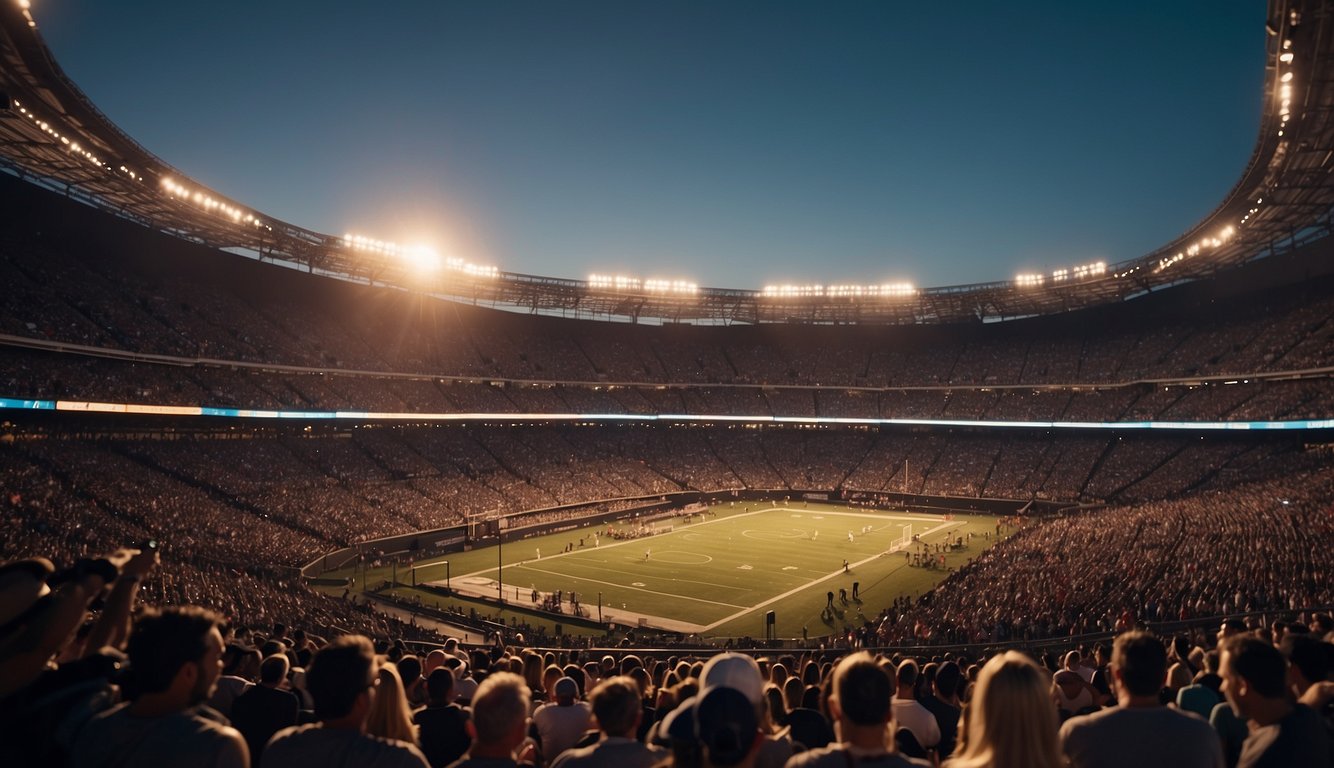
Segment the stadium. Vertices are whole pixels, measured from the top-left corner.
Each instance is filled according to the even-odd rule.
[[[115,126],[58,66],[26,0],[0,3],[0,184],[6,205],[0,240],[5,289],[0,310],[0,477],[5,514],[0,561],[46,558],[58,569],[151,541],[161,561],[142,578],[137,601],[154,606],[202,605],[238,627],[289,626],[323,639],[356,634],[409,642],[423,654],[453,637],[474,648],[639,649],[643,657],[741,647],[776,656],[859,648],[928,658],[1017,648],[1061,651],[1106,642],[1132,626],[1209,643],[1222,621],[1310,623],[1334,606],[1334,66],[1334,18],[1322,2],[1271,0],[1266,13],[1263,106],[1255,147],[1239,180],[1211,213],[1147,255],[968,285],[778,285],[746,290],[600,274],[583,279],[515,273],[352,234],[322,233],[283,221],[197,183]]]

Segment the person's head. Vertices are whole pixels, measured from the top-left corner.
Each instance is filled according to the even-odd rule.
[[[430,673],[426,679],[426,685],[428,700],[431,706],[442,706],[451,703],[455,680],[452,671],[442,666],[437,668]]]
[[[531,703],[529,689],[524,679],[516,674],[505,672],[497,672],[489,675],[479,686],[471,702],[473,714],[470,724],[471,731],[478,745],[491,750],[510,752],[524,740]]]
[[[401,678],[395,663],[385,663],[378,668],[378,687],[366,720],[366,732],[375,736],[416,743],[416,732],[411,719],[411,709],[408,703]]]
[[[541,691],[550,690],[543,684],[543,667],[542,658],[539,654],[532,652],[525,652],[522,658],[521,665],[522,674],[531,691]]]
[[[315,654],[306,676],[306,687],[314,702],[314,714],[321,722],[346,721],[359,727],[364,723],[378,680],[373,646],[367,638],[357,635],[347,635],[335,639]]]
[[[405,689],[411,687],[419,682],[422,674],[422,664],[420,659],[416,655],[406,654],[396,664],[398,675]]]
[[[789,711],[802,706],[802,696],[804,688],[800,678],[795,676],[791,676],[783,683],[783,693],[785,708]]]
[[[638,686],[629,676],[616,676],[602,681],[593,690],[591,696],[591,704],[599,729],[608,736],[633,737],[639,725],[643,710],[641,705]]]
[[[1253,637],[1239,636],[1230,639],[1223,647],[1221,675],[1223,679],[1222,690],[1238,717],[1247,718],[1260,705],[1267,701],[1284,699],[1287,695],[1287,673],[1286,662],[1281,653],[1271,645]]]
[[[940,665],[937,671],[934,684],[939,697],[946,700],[952,700],[959,695],[962,682],[962,674],[957,663],[950,660]]]
[[[1057,715],[1050,698],[1046,674],[1029,658],[1015,651],[1009,651],[990,659],[981,670],[968,708],[966,742],[957,764],[969,768],[984,766],[991,768],[1056,768],[1065,765],[1057,737]]]
[[[1280,646],[1281,653],[1290,662],[1289,679],[1294,689],[1300,694],[1316,683],[1327,680],[1330,668],[1331,646],[1307,634],[1290,632],[1284,638]]]
[[[568,677],[559,677],[552,686],[555,701],[560,706],[571,706],[578,699],[579,693],[578,683],[573,679]]]
[[[265,685],[272,686],[278,686],[285,680],[288,674],[290,663],[285,654],[274,654],[264,659],[260,668],[260,682]]]
[[[208,699],[222,670],[223,641],[219,629],[220,617],[199,607],[189,606],[146,611],[135,624],[128,641],[127,652],[131,666],[128,690],[131,698],[154,694],[168,694],[181,702],[181,709],[201,703]]]
[[[894,693],[894,683],[887,672],[865,651],[847,656],[840,661],[834,672],[830,708],[842,736],[847,737],[844,731],[851,727],[875,727],[884,728],[892,719],[891,699]]]
[[[896,671],[897,685],[901,692],[914,690],[919,673],[917,662],[911,659],[906,659],[899,663]]]
[[[759,710],[764,704],[763,694],[764,678],[757,663],[752,657],[737,653],[722,653],[711,657],[701,670],[700,683],[701,689],[720,687],[731,688],[740,692]]]
[[[1132,631],[1119,635],[1114,642],[1111,664],[1112,672],[1120,693],[1138,697],[1158,696],[1163,688],[1167,671],[1167,651],[1161,640],[1152,634],[1141,631]]]
[[[724,767],[752,765],[763,738],[753,703],[737,689],[726,687],[714,687],[705,690],[695,704],[695,725],[698,741],[703,751],[705,766]]]
[[[1220,645],[1229,638],[1246,632],[1246,624],[1239,618],[1227,618],[1221,623],[1217,638]]]

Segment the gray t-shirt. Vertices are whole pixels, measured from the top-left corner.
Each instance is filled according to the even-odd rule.
[[[377,737],[342,729],[327,729],[318,723],[287,728],[277,733],[264,749],[261,768],[278,768],[308,766],[320,768],[338,768],[342,766],[361,768],[430,768],[419,748],[405,742]]]
[[[1209,724],[1197,716],[1166,707],[1114,707],[1066,721],[1060,731],[1062,749],[1071,762],[1071,768],[1156,768],[1223,768],[1224,764],[1219,737]]]
[[[835,744],[830,746],[793,755],[786,763],[786,768],[848,768],[851,764],[861,768],[929,768],[929,762],[897,754],[885,753],[872,754],[850,749],[846,745]]]
[[[72,765],[76,768],[119,768],[123,766],[151,766],[155,768],[244,768],[248,763],[247,749],[241,736],[235,729],[189,710],[158,717],[136,717],[130,713],[130,703],[123,703],[91,719],[79,733],[72,751]]]

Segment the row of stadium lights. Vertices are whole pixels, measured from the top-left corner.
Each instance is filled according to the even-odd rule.
[[[419,271],[432,272],[443,269],[478,278],[494,279],[499,277],[499,269],[494,266],[473,264],[457,257],[442,258],[435,249],[422,245],[402,246],[393,242],[379,240],[359,235],[345,234],[342,240],[342,246],[350,250],[398,259]]]
[[[115,168],[93,152],[85,148],[77,141],[61,133],[47,121],[42,119],[16,99],[13,103],[20,115],[27,118],[40,130],[65,147],[71,154],[81,158],[94,166],[110,171],[117,171],[133,181],[142,183],[143,175],[122,164]],[[204,210],[224,216],[237,223],[252,224],[257,227],[265,226],[257,217],[199,191],[190,189],[168,177],[162,177],[161,182],[162,189],[171,196],[192,202]]]
[[[633,276],[592,274],[588,277],[587,284],[590,289],[605,291],[627,293],[636,293],[641,292],[653,294],[696,295],[699,289],[697,284],[687,280],[654,278],[642,279]]]
[[[1016,276],[1014,283],[1020,287],[1030,287],[1041,286],[1049,280],[1053,283],[1061,283],[1073,280],[1083,280],[1103,276],[1106,272],[1106,264],[1102,261],[1068,268],[1062,268],[1052,271],[1049,276],[1041,273],[1027,273]]]
[[[265,226],[260,220],[253,215],[197,190],[192,190],[168,177],[163,177],[160,182],[164,190],[169,194],[177,198],[189,201],[208,212],[215,213],[226,217],[237,223],[251,224],[257,227]]]
[[[902,282],[870,285],[840,284],[826,286],[818,284],[804,285],[783,284],[765,286],[759,294],[766,298],[801,298],[816,297],[839,298],[886,298],[915,296],[918,290],[910,283]]]
[[[14,100],[13,105],[19,109],[19,113],[33,122],[36,127],[62,144],[73,154],[77,155],[96,166],[106,168],[110,168],[109,164],[105,164],[99,157],[82,147],[77,141],[73,141],[67,136],[61,134],[47,122],[38,118],[35,114],[22,105],[18,100]],[[138,176],[121,165],[120,170],[128,174],[130,178],[138,180]]]

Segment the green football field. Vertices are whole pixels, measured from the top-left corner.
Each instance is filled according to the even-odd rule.
[[[505,542],[499,553],[495,547],[448,555],[448,567],[441,560],[419,562],[414,573],[398,568],[397,581],[449,585],[459,593],[495,599],[502,588],[497,583],[497,562],[503,557],[501,579],[505,600],[516,609],[531,607],[532,591],[565,593],[564,610],[569,612],[568,594],[575,592],[586,616],[616,623],[633,626],[642,620],[651,626],[718,637],[765,635],[764,613],[774,610],[779,637],[823,636],[874,617],[898,595],[919,595],[947,575],[947,570],[912,567],[902,550],[907,525],[918,540],[909,551],[974,534],[969,544],[945,555],[947,567],[957,568],[995,541],[995,517],[959,514],[948,520],[944,515],[900,510],[875,510],[799,501],[717,505],[706,515],[658,522],[654,535],[623,541],[593,534],[605,525]],[[390,577],[389,568],[370,571],[370,583]],[[827,611],[827,592],[835,593],[834,610]],[[859,583],[859,600],[850,598],[854,581]],[[843,604],[838,590],[847,590],[849,599]]]

